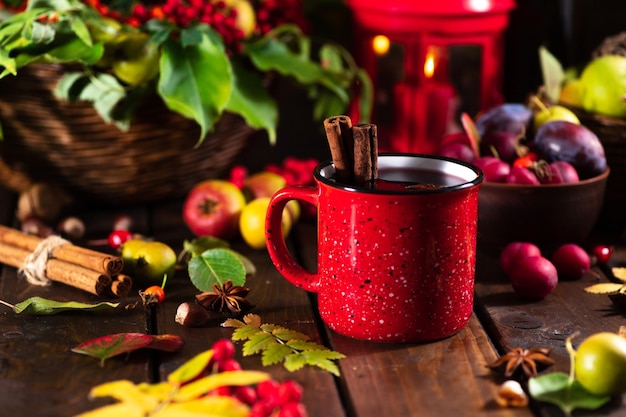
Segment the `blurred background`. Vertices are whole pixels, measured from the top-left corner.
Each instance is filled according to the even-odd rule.
[[[566,67],[581,66],[588,62],[594,49],[607,37],[626,31],[626,21],[624,17],[624,0],[516,0],[516,6],[510,14],[509,25],[505,33],[504,67],[502,92],[507,102],[522,102],[542,84],[542,80],[537,49],[543,44]],[[269,145],[266,138],[261,133],[251,140],[250,145],[244,153],[241,161],[252,169],[260,168],[269,162],[279,162],[289,155],[306,158],[313,157],[322,160],[329,159],[330,155],[321,123],[311,122],[312,109],[307,104],[305,92],[286,84],[280,84],[277,92],[280,97],[280,122],[278,132],[278,143],[274,146]],[[343,0],[303,0],[313,36],[337,41],[352,51],[356,40],[352,13]]]

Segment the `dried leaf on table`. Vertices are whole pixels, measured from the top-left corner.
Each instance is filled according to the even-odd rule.
[[[130,352],[142,348],[149,348],[168,351],[175,351],[181,348],[183,343],[179,336],[171,335],[149,335],[141,333],[117,333],[96,338],[83,343],[70,350],[75,353],[83,354],[97,358],[101,360],[101,365],[107,359],[120,354]]]
[[[11,307],[16,314],[45,315],[51,315],[67,311],[77,310],[84,311],[98,311],[117,308],[119,303],[102,302],[94,304],[84,303],[72,301],[64,302],[47,299],[40,297],[32,297],[14,305],[1,301],[0,302],[1,303]]]

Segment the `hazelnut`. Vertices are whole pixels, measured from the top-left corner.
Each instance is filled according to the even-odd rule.
[[[520,384],[520,383],[514,380],[507,380],[499,387],[497,395],[496,400],[499,405],[503,407],[526,407],[528,404],[528,398],[526,394]]]
[[[183,302],[178,307],[176,312],[175,321],[185,327],[199,327],[205,325],[211,317],[210,313],[206,309],[194,302]]]

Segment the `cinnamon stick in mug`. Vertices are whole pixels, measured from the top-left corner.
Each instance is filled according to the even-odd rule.
[[[354,157],[353,150],[352,121],[348,116],[342,115],[330,117],[324,120],[324,125],[337,178],[346,182],[352,182],[353,176],[353,165]]]
[[[378,177],[377,158],[378,160],[378,149],[377,126],[373,124],[359,124],[352,127],[354,144],[354,183],[360,185],[372,184]]]

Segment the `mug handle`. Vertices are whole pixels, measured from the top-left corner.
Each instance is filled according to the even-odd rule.
[[[267,210],[265,231],[267,251],[270,257],[275,266],[284,278],[293,284],[306,290],[312,292],[317,292],[320,284],[320,277],[318,273],[313,273],[307,270],[303,267],[293,258],[288,249],[282,231],[282,215],[288,202],[292,200],[299,200],[313,205],[317,207],[319,195],[317,187],[303,186],[288,186],[274,193],[271,199]]]

